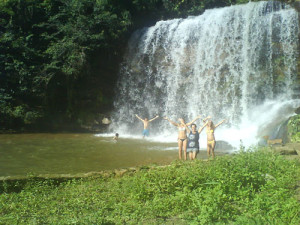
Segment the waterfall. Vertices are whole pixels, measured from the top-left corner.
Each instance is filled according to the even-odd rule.
[[[142,130],[141,122],[134,117],[135,113],[145,118],[151,118],[157,115],[170,117],[174,122],[181,116],[188,122],[198,115],[212,116],[212,120],[216,123],[223,119],[227,119],[227,123],[218,128],[217,139],[225,140],[236,146],[240,143],[241,138],[245,144],[253,144],[258,137],[269,134],[277,123],[281,123],[293,114],[295,108],[300,106],[299,100],[295,99],[294,92],[297,88],[297,68],[299,24],[297,11],[282,3],[269,1],[245,4],[216,9],[207,10],[199,16],[157,22],[155,26],[139,30],[132,34],[128,44],[128,49],[121,66],[114,111],[112,129],[125,134],[140,134]],[[170,136],[176,141],[176,129],[166,121],[158,119],[152,122],[151,133],[154,138]],[[283,109],[292,109],[282,114]],[[197,121],[198,127],[201,121]],[[204,133],[200,137],[206,137]]]

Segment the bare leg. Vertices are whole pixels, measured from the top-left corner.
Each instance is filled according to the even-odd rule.
[[[207,144],[207,155],[209,159],[210,156],[210,144]]]
[[[182,157],[182,147],[183,143],[179,138],[178,141],[178,147],[179,153],[178,151],[179,155],[179,158],[181,161]]]
[[[183,142],[184,158],[184,160],[187,160],[187,140],[186,138]]]
[[[215,156],[214,151],[216,143],[216,141],[214,141],[211,145],[211,150],[212,156],[214,159]]]
[[[192,160],[193,159],[193,155],[192,154],[194,153],[190,152],[189,153],[189,159]]]
[[[192,157],[193,161],[196,157],[197,153],[195,150],[193,153],[193,159]]]

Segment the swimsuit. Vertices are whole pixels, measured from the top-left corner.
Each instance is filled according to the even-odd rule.
[[[188,136],[187,152],[198,152],[199,150],[199,134],[196,130],[196,133],[194,133],[190,132]]]
[[[206,130],[206,133],[212,133],[210,134],[214,133],[214,130],[213,129],[209,130]]]
[[[178,139],[183,142],[188,138],[183,138],[185,139]]]
[[[209,133],[213,134],[214,132],[214,130],[212,129],[210,130],[206,130],[207,135]],[[215,143],[215,140],[209,140],[211,141],[207,140],[207,144],[211,144]]]
[[[187,129],[184,127],[178,127],[178,130],[180,131],[184,131]],[[177,139],[180,140],[182,142],[183,142],[188,138],[180,138],[182,139]]]
[[[179,127],[178,130],[181,131],[185,131],[186,128],[184,127]]]
[[[149,129],[144,129],[142,135],[145,136],[149,136]]]

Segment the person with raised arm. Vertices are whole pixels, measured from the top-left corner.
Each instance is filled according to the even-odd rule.
[[[189,155],[190,160],[194,160],[196,157],[200,147],[199,146],[199,140],[200,134],[204,128],[207,124],[208,123],[206,120],[211,117],[208,117],[204,119],[206,121],[202,127],[200,127],[198,131],[196,130],[197,128],[196,124],[191,124],[191,130],[187,125],[186,127],[188,134],[187,152]]]
[[[144,129],[142,133],[144,139],[146,137],[144,136],[149,136],[149,122],[151,122],[156,119],[160,117],[158,115],[155,117],[149,120],[148,119],[148,118],[143,119],[136,114],[135,115],[136,117],[143,122],[144,125]]]
[[[219,124],[214,125],[212,121],[207,119],[203,122],[206,122],[207,126],[206,124],[207,143],[207,155],[209,158],[211,154],[214,159],[215,156],[214,151],[216,143],[214,132],[217,127],[226,121],[225,119],[218,123]]]
[[[171,120],[167,117],[164,117],[164,119],[169,121],[170,123],[178,128],[178,149],[179,159],[182,159],[182,148],[184,152],[184,160],[188,159],[187,158],[187,154],[186,149],[187,151],[187,131],[186,126],[188,126],[194,123],[197,119],[201,118],[201,116],[199,116],[190,122],[186,124],[185,123],[183,118],[179,118],[179,123],[177,123]]]

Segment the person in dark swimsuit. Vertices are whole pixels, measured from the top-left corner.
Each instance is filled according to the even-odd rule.
[[[186,127],[188,134],[187,152],[189,155],[190,160],[194,160],[196,158],[197,154],[199,151],[199,138],[200,134],[204,128],[207,124],[209,122],[206,122],[197,132],[196,128],[197,128],[196,124],[192,124],[190,130],[188,126],[186,126]]]
[[[183,119],[181,118],[177,119],[179,120],[179,123],[177,123],[171,120],[167,117],[164,117],[164,119],[169,121],[170,123],[178,128],[178,147],[179,153],[178,151],[179,157],[179,159],[182,159],[182,148],[184,151],[184,160],[188,159],[187,158],[187,152],[186,154],[187,145],[187,133],[186,126],[188,126],[195,122],[198,119],[202,117],[200,116],[199,116],[192,121],[186,124],[185,123]]]

